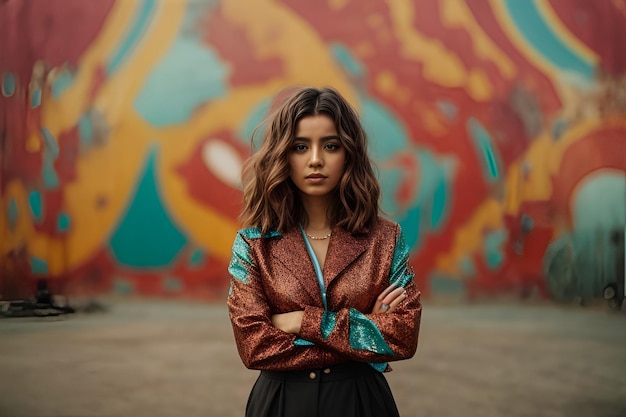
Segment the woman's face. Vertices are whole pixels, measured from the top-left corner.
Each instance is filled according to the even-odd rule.
[[[302,197],[330,197],[340,181],[345,169],[346,152],[341,142],[333,121],[329,116],[322,114],[304,117],[296,124],[296,134],[289,154],[290,176],[294,184],[300,191]]]

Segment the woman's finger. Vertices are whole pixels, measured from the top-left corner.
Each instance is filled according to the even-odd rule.
[[[398,287],[393,290],[393,291],[389,292],[386,296],[381,299],[382,303],[389,304],[389,305],[398,297],[402,295],[405,290],[403,287]]]
[[[372,310],[372,314],[378,314],[386,312],[389,308],[389,306],[387,305],[383,305],[383,303],[381,300],[377,300]]]
[[[382,302],[387,295],[395,289],[397,289],[396,285],[393,284],[389,286],[377,297],[378,302]]]
[[[406,290],[404,288],[400,287],[391,286],[385,290],[377,300],[372,311],[373,314],[378,314],[382,313],[391,312],[403,301],[407,298]]]
[[[400,304],[401,303],[406,300],[408,296],[406,292],[407,291],[402,291],[399,296],[394,299],[389,305],[389,310],[388,308],[387,313],[390,313],[394,311]]]

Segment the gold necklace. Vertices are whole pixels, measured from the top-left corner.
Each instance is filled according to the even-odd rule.
[[[325,240],[332,236],[332,230],[331,232],[326,235],[327,236],[320,237],[316,237],[312,236],[309,234],[305,232],[306,236],[310,238],[310,239],[317,240]]]

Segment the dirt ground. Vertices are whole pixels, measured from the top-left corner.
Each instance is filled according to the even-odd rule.
[[[147,417],[242,416],[248,393],[258,373],[244,368],[237,355],[224,305],[152,301],[106,300],[107,312],[74,314],[58,318],[22,318],[0,319],[0,417]],[[387,375],[402,416],[431,417],[626,417],[626,314],[612,312],[600,307],[593,308],[511,304],[438,305],[425,303],[418,353],[413,359],[393,364],[395,370]]]

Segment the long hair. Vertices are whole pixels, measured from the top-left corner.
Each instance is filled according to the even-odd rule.
[[[312,88],[299,89],[281,102],[270,113],[266,123],[261,146],[244,164],[242,173],[244,206],[239,219],[245,227],[259,227],[263,233],[275,229],[284,232],[301,223],[306,226],[308,219],[297,190],[290,177],[289,154],[292,150],[298,122],[306,116],[327,115],[333,120],[346,154],[345,169],[340,182],[333,192],[335,193],[328,215],[331,226],[340,226],[352,233],[366,232],[377,220],[379,212],[380,186],[373,169],[373,164],[368,154],[366,134],[360,122],[358,114],[336,90],[327,87],[322,89]]]

